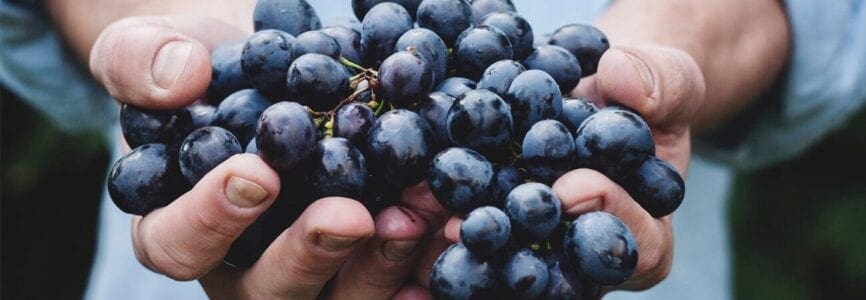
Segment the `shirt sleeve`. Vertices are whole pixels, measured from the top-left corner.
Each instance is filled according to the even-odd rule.
[[[93,80],[88,71],[84,68],[66,51],[60,39],[37,4],[24,1],[3,1],[0,7],[0,23],[3,27],[0,31],[0,82],[7,88],[28,104],[49,117],[57,125],[65,131],[77,131],[109,128],[118,115],[117,105],[99,85]]]
[[[709,137],[696,142],[696,151],[742,169],[758,168],[789,159],[804,151],[828,134],[846,125],[849,120],[863,110],[866,99],[866,4],[864,0],[823,1],[819,0],[788,0],[785,4],[792,35],[792,49],[786,71],[775,89],[756,105]]]

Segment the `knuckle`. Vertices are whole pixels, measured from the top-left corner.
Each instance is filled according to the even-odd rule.
[[[190,255],[157,240],[148,255],[148,259],[152,264],[153,270],[174,280],[181,281],[188,281],[196,279],[202,275],[205,271],[198,267],[198,261],[194,255]]]
[[[241,230],[238,225],[238,222],[227,217],[217,217],[218,214],[211,212],[211,208],[198,210],[195,214],[190,214],[190,221],[195,231],[201,233],[199,237],[204,249],[214,249],[219,247],[234,240],[236,236]],[[229,217],[231,214],[226,213]]]

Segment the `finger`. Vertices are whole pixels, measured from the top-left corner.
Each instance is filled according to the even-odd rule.
[[[600,59],[598,71],[595,75],[595,82],[598,93],[604,100],[619,103],[636,110],[651,124],[664,127],[679,124],[687,124],[704,102],[705,84],[702,72],[694,59],[684,51],[665,47],[641,46],[639,47],[615,47],[608,50]]]
[[[443,251],[445,251],[453,243],[444,237],[444,227],[442,227],[430,236],[423,245],[423,249],[415,268],[414,276],[417,284],[426,288],[429,286],[429,276],[431,272],[433,264]]]
[[[670,223],[672,217],[668,216],[656,220],[642,208],[618,185],[600,173],[589,169],[578,169],[565,174],[556,181],[552,188],[562,202],[563,214],[573,218],[583,213],[594,211],[605,211],[618,217],[626,224],[634,236],[638,246],[638,262],[633,277],[620,287],[627,289],[641,289],[649,287],[659,282],[666,277],[670,269],[672,256],[673,238]]]
[[[429,290],[423,287],[415,285],[409,285],[403,287],[396,293],[392,299],[397,300],[428,300],[433,299],[431,294]]]
[[[435,198],[430,190],[427,182],[424,181],[416,185],[409,187],[403,190],[401,196],[401,200],[405,205],[419,214],[424,218],[431,229],[439,228],[445,221],[448,215],[447,211]]]
[[[94,77],[107,89],[112,96],[122,102],[153,109],[169,109],[188,105],[204,93],[211,78],[211,64],[209,50],[224,41],[244,37],[244,31],[217,20],[198,16],[180,15],[154,16],[125,18],[110,25],[98,36],[91,52],[89,64]]]
[[[347,198],[335,197],[327,197],[312,203],[293,224],[276,239],[243,277],[241,285],[248,298],[262,298],[313,299],[318,295],[325,284],[339,269],[355,250],[374,234],[374,222],[368,211],[361,203]]]
[[[449,218],[444,228],[444,234],[447,239],[452,242],[456,243],[460,241],[460,227],[462,224],[463,219],[455,216],[451,216],[453,217]]]
[[[330,299],[384,299],[392,297],[405,283],[407,276],[411,271],[418,256],[421,240],[427,230],[425,221],[416,213],[407,208],[399,207],[389,207],[384,210],[376,217],[375,224],[376,232],[374,238],[369,241],[353,255],[342,269],[331,287]]]
[[[270,206],[278,193],[280,187],[279,176],[259,158],[255,155],[241,154],[232,157],[207,174],[194,188],[167,206],[153,211],[144,217],[134,219],[132,233],[133,243],[136,255],[145,266],[176,280],[191,280],[199,277],[220,263],[227,252],[230,245],[254,219]]]

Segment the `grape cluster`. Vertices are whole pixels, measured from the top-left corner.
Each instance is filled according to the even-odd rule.
[[[243,152],[256,154],[281,175],[282,191],[275,203],[236,239],[224,261],[234,266],[250,266],[266,248],[314,199],[326,196],[342,196],[360,200],[373,212],[398,203],[400,190],[426,180],[439,204],[457,214],[467,214],[460,230],[462,240],[442,253],[432,269],[430,288],[437,298],[478,298],[488,296],[565,299],[597,297],[601,285],[617,285],[630,277],[637,262],[636,244],[627,227],[614,216],[601,212],[587,213],[565,221],[558,197],[549,186],[564,173],[575,168],[594,168],[622,185],[653,217],[671,214],[683,199],[683,180],[674,168],[656,157],[650,129],[639,115],[619,106],[600,109],[587,99],[565,97],[583,77],[594,73],[601,54],[609,47],[605,35],[590,25],[569,24],[552,33],[546,42],[538,45],[531,27],[509,0],[412,0],[392,1],[352,0],[352,6],[361,23],[322,27],[314,9],[304,0],[259,0],[254,10],[255,32],[244,41],[222,45],[212,51],[212,81],[202,99],[188,107],[160,112],[124,105],[120,117],[123,134],[132,150],[113,165],[108,182],[110,197],[123,212],[140,215],[169,204],[227,158]]]

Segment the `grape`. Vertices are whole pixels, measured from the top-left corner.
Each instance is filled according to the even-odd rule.
[[[514,79],[522,72],[526,71],[525,67],[518,63],[512,60],[502,60],[490,65],[484,72],[477,85],[477,89],[487,89],[497,94],[502,97],[506,97],[509,88]]]
[[[448,112],[455,100],[455,98],[442,92],[433,92],[428,95],[428,100],[422,103],[418,110],[418,114],[426,120],[434,132],[436,143],[440,145],[446,145],[450,144],[450,140],[448,136],[446,123]]]
[[[419,26],[423,28],[427,28],[438,34],[447,45],[453,46],[458,36],[465,30],[471,27],[472,23],[472,9],[469,3],[465,0],[423,0],[418,8],[417,15],[417,21]]]
[[[424,59],[419,54],[408,51],[402,51],[393,54],[383,61],[379,70],[379,87],[384,97],[397,107],[408,107],[425,99],[432,89],[434,77],[431,65]]]
[[[548,283],[549,275],[547,264],[544,262],[530,250],[525,248],[517,251],[510,256],[506,262],[502,270],[504,282],[507,287],[516,294],[517,298],[522,299],[533,299],[539,297],[544,291]]]
[[[547,184],[551,184],[562,175],[573,169],[574,163],[575,149],[572,136],[566,127],[559,122],[554,120],[544,120],[534,124],[525,136],[522,144],[521,161],[523,167],[527,170],[531,177],[540,182]]]
[[[136,215],[144,215],[157,208],[166,206],[183,193],[189,187],[180,172],[176,153],[162,144],[146,144],[134,148],[116,162],[109,173],[108,184],[108,192],[115,205],[123,212]]]
[[[455,98],[459,97],[467,91],[476,89],[477,82],[466,78],[460,77],[450,77],[441,82],[439,85],[434,88],[434,91],[442,92],[451,96]]]
[[[470,0],[473,13],[473,24],[480,24],[482,19],[491,13],[516,12],[515,6],[513,4],[511,0]]]
[[[259,153],[256,145],[256,139],[254,138],[246,145],[244,153],[255,154]]]
[[[178,154],[180,170],[190,184],[194,185],[204,176],[218,165],[232,156],[243,152],[242,147],[234,135],[228,131],[219,127],[208,126],[198,129],[194,131],[186,138],[181,146]]]
[[[529,69],[538,69],[546,72],[555,79],[560,88],[561,93],[566,94],[570,93],[577,85],[581,77],[581,69],[577,59],[572,54],[562,47],[551,45],[544,45],[539,47],[521,62]]]
[[[271,106],[261,114],[256,130],[256,144],[259,156],[274,169],[281,172],[291,172],[310,156],[316,146],[316,133],[312,119],[304,108],[295,102],[280,102]]]
[[[475,80],[479,79],[487,67],[496,62],[505,59],[513,59],[513,54],[512,45],[505,34],[497,28],[485,25],[481,25],[474,28],[468,29],[459,35],[453,50],[454,59],[458,72],[465,77]]]
[[[393,2],[398,4],[404,7],[412,18],[414,21],[418,7],[422,0],[352,0],[352,8],[355,15],[359,20],[363,19],[366,14],[371,8],[380,3],[385,2]]]
[[[528,239],[532,241],[542,241],[550,234],[559,223],[561,211],[560,204],[560,200],[550,187],[540,183],[533,183],[520,184],[510,192],[506,199],[505,211],[512,222],[512,232],[522,238]]]
[[[446,127],[449,139],[452,144],[472,149],[496,159],[502,158],[503,153],[508,154],[513,126],[510,106],[498,96],[492,92],[485,90],[472,90],[465,93],[454,102],[448,113],[446,121]]]
[[[385,113],[378,118],[369,132],[366,157],[375,175],[384,177],[388,184],[401,189],[418,183],[424,179],[435,148],[433,133],[429,125],[416,113],[403,109],[396,109]]]
[[[215,105],[220,103],[227,96],[237,91],[253,87],[246,79],[241,66],[241,60],[245,42],[243,41],[237,41],[224,44],[217,47],[211,52],[211,65],[212,67],[211,80],[204,97],[207,102]]]
[[[377,67],[389,56],[394,52],[396,43],[400,36],[414,27],[412,20],[406,9],[397,4],[389,2],[384,2],[376,5],[365,15],[362,22],[361,37],[362,47],[365,53],[365,64],[373,67]]]
[[[246,89],[234,93],[225,99],[218,107],[211,125],[218,126],[230,131],[238,140],[242,145],[247,143],[256,135],[256,125],[260,116],[272,103],[261,94],[251,89]]]
[[[298,58],[305,54],[312,53],[322,54],[331,57],[335,59],[339,59],[342,51],[341,46],[336,39],[321,31],[307,31],[297,36],[295,42],[291,45],[291,57]]]
[[[488,204],[493,186],[493,167],[482,155],[472,150],[463,148],[448,148],[435,156],[430,164],[427,180],[428,180],[430,190],[439,203],[448,210],[460,213],[467,213],[478,207]]]
[[[120,117],[120,124],[123,136],[130,148],[134,148],[145,144],[154,143],[158,143],[167,144],[169,148],[176,149],[177,145],[194,129],[194,126],[191,114],[187,109],[167,110],[152,110],[139,108],[125,103],[121,108]]]
[[[432,68],[434,76],[434,82],[438,83],[446,79],[449,53],[447,47],[440,37],[428,29],[422,28],[417,28],[405,32],[397,41],[395,47],[395,52],[406,51],[411,47],[415,49],[414,51],[422,56]]]
[[[293,35],[298,35],[304,32],[312,30],[317,30],[321,28],[321,23],[314,9],[304,0],[258,0],[253,13],[254,27],[256,31],[260,31],[268,29],[275,29],[283,31]]]
[[[197,102],[190,105],[186,108],[189,112],[191,116],[193,128],[197,129],[202,127],[209,126],[213,120],[215,116],[216,111],[216,107],[212,105],[201,102]]]
[[[273,100],[283,100],[287,95],[285,83],[288,69],[294,59],[290,50],[296,41],[292,35],[278,30],[264,30],[255,33],[249,37],[244,46],[242,53],[241,66],[244,76],[252,86]]]
[[[607,37],[599,30],[591,25],[583,24],[570,24],[559,28],[552,34],[548,44],[560,46],[564,48],[574,55],[580,63],[583,76],[589,76],[596,72],[598,63],[602,54],[610,47]]]
[[[509,164],[505,165],[499,165],[495,167],[494,179],[493,196],[497,207],[504,207],[507,196],[513,188],[525,181],[524,176],[515,166]]]
[[[430,291],[435,299],[488,299],[494,295],[496,286],[497,272],[493,266],[472,253],[460,242],[451,246],[442,253],[433,264],[431,271],[429,282]]]
[[[347,26],[331,26],[321,29],[320,31],[330,36],[336,40],[340,46],[340,56],[341,56],[355,63],[363,63],[364,52],[361,43],[361,36],[360,31]]]
[[[349,81],[350,75],[347,69],[337,61],[325,55],[314,53],[310,53],[297,58],[291,65],[288,71],[287,83],[289,99],[310,107],[317,111],[326,111],[335,108],[338,103],[350,93]]]
[[[545,72],[537,70],[529,70],[522,73],[515,78],[512,83],[505,98],[511,106],[515,125],[515,137],[522,137],[534,123],[546,119],[555,119],[559,117],[562,111],[563,101],[560,93],[559,88],[553,78]]]
[[[488,257],[504,248],[509,239],[511,228],[510,221],[505,213],[499,209],[491,206],[484,206],[472,210],[461,224],[460,229],[460,238],[465,247],[478,256]]]
[[[564,99],[563,111],[560,119],[564,125],[569,128],[570,132],[575,132],[582,122],[591,115],[598,111],[598,108],[588,99],[577,97],[579,98],[568,98]]]
[[[623,179],[637,170],[648,157],[656,153],[649,126],[638,115],[623,109],[613,108],[605,108],[588,117],[577,130],[575,136],[576,160],[579,167],[590,168],[601,172],[616,181]]]
[[[508,38],[512,46],[514,59],[522,59],[528,56],[534,49],[533,44],[534,34],[529,22],[519,15],[513,12],[505,12],[501,13],[491,13],[484,17],[479,25],[484,25],[494,27],[502,31]]]
[[[541,298],[555,300],[594,300],[599,299],[601,290],[599,285],[592,282],[571,269],[566,260],[560,253],[549,253],[543,258],[547,264],[549,275],[548,284]]]
[[[631,197],[636,201],[648,212],[654,217],[658,218],[673,213],[682,202],[685,188],[683,179],[673,166],[664,161],[652,156],[645,160],[635,173],[626,178],[621,184]]]
[[[577,269],[599,284],[614,286],[626,281],[634,272],[638,259],[637,245],[629,229],[617,217],[605,212],[591,212],[580,215],[571,225],[564,238],[564,253],[571,266]]]
[[[359,200],[364,190],[367,173],[366,162],[361,152],[357,149],[345,138],[335,137],[320,140],[310,159],[312,164],[310,179],[314,188],[315,199],[327,196],[341,196]]]
[[[346,138],[357,147],[363,147],[366,143],[368,131],[376,120],[376,117],[373,111],[368,105],[358,102],[351,102],[340,107],[335,113],[333,125],[333,136]]]

